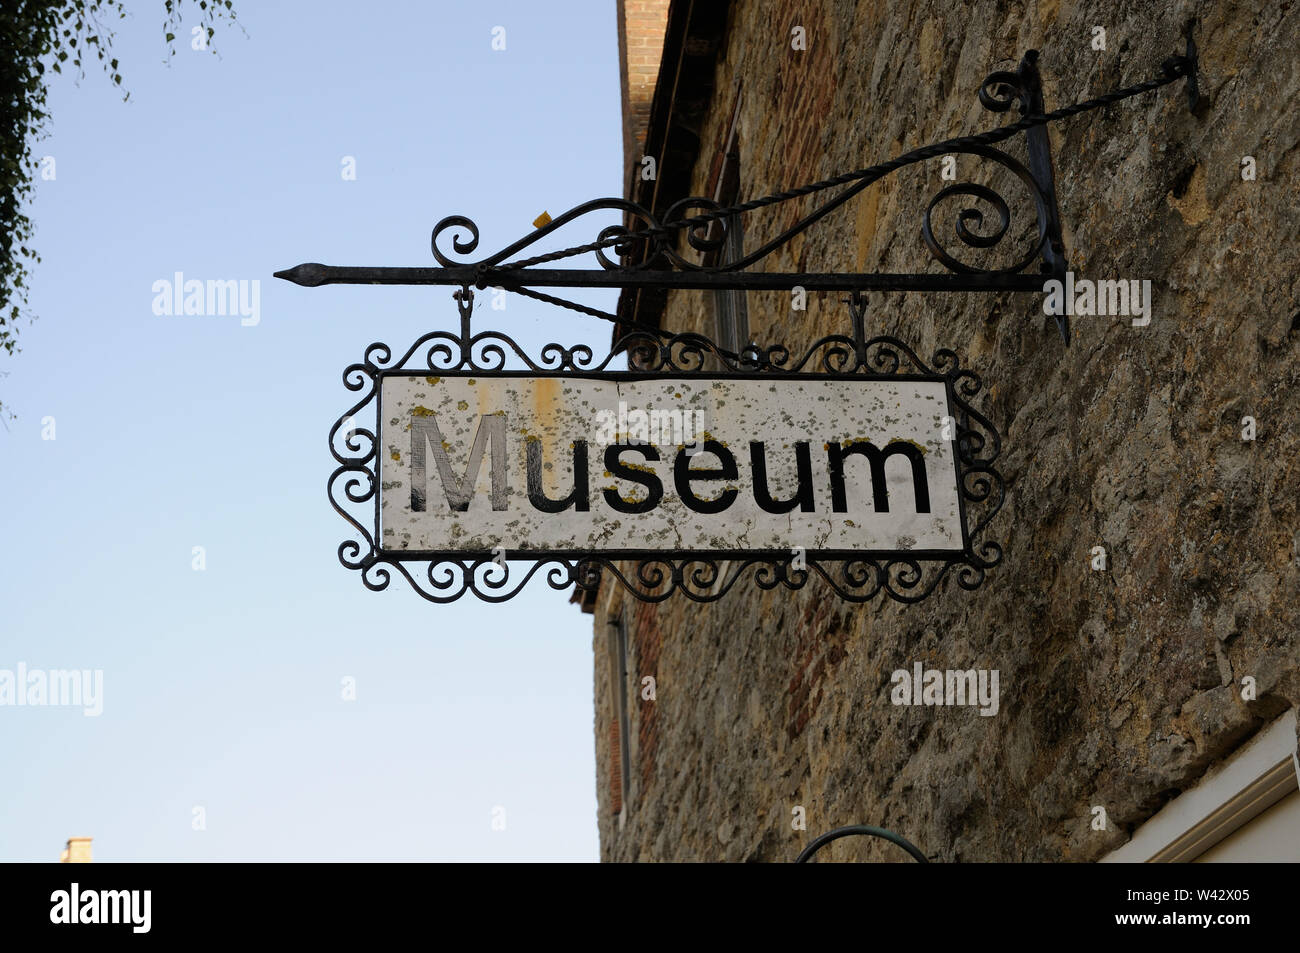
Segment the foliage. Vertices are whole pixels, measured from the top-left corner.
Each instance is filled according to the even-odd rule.
[[[31,317],[26,308],[31,269],[41,261],[33,246],[34,226],[25,211],[38,170],[31,147],[46,134],[50,117],[45,103],[51,73],[72,72],[78,81],[85,76],[85,64],[98,62],[114,86],[129,100],[117,59],[112,56],[112,24],[127,17],[121,0],[3,0],[0,4],[0,100],[0,254],[0,348],[11,356],[17,349],[18,321]],[[188,0],[189,9],[196,10],[205,49],[218,20],[235,21],[232,0]],[[163,0],[164,36],[169,55],[174,55],[176,34],[182,30],[185,0]]]

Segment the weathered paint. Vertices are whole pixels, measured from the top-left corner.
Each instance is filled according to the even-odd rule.
[[[501,546],[509,552],[656,550],[701,551],[840,550],[860,552],[961,551],[963,537],[952,443],[943,436],[943,418],[950,413],[945,383],[936,380],[668,378],[638,381],[567,377],[426,378],[392,374],[382,381],[382,445],[393,450],[381,460],[381,537],[386,552],[486,552]],[[872,470],[886,474],[883,486],[873,487]]]

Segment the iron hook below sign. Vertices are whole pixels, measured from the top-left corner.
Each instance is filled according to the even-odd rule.
[[[853,825],[835,829],[818,837],[805,848],[796,858],[795,863],[808,863],[815,853],[827,844],[843,837],[860,835],[880,838],[888,841],[902,848],[918,863],[928,863],[928,860],[920,849],[905,838],[889,830],[869,825]]]

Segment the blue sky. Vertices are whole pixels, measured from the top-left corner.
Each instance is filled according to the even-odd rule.
[[[535,217],[620,191],[621,142],[614,0],[564,4],[387,2],[236,2],[242,28],[217,31],[218,56],[190,50],[185,29],[167,66],[160,2],[134,2],[114,41],[130,103],[93,67],[80,84],[57,78],[50,91],[51,133],[34,151],[55,158],[56,179],[38,182],[31,209],[39,254],[30,303],[39,320],[21,330],[21,354],[0,362],[0,399],[16,417],[0,428],[0,668],[103,670],[103,714],[58,707],[0,707],[0,860],[54,861],[68,836],[93,835],[96,860],[596,860],[591,619],[542,583],[508,604],[428,605],[400,581],[374,594],[336,560],[346,529],[325,498],[328,429],[353,400],[340,375],[375,340],[403,349],[424,331],[457,327],[450,288],[293,287],[270,273],[303,262],[430,265],[429,232],[442,216],[465,213],[481,226],[483,256],[528,232]],[[155,316],[153,283],[180,271],[188,278],[260,280],[260,322],[243,327],[238,316]],[[609,346],[604,323],[512,296],[505,312],[481,312],[535,352],[545,341]],[[603,220],[560,231],[554,247],[592,240]],[[612,310],[611,293],[577,293],[586,302]],[[356,702],[342,701],[341,679],[356,678]],[[490,48],[494,26],[505,26],[506,50]],[[356,181],[342,179],[343,156],[355,157]],[[206,570],[192,569],[193,546],[204,547]],[[491,829],[495,807],[505,807],[506,830]],[[207,829],[193,830],[194,807],[203,808]]]

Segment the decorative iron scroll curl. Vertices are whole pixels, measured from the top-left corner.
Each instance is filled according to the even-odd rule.
[[[994,464],[1001,451],[1000,434],[971,403],[982,387],[977,375],[961,366],[953,350],[937,350],[928,364],[903,342],[888,336],[872,337],[859,345],[843,334],[823,337],[796,357],[785,346],[751,347],[739,355],[730,354],[702,335],[682,334],[660,339],[648,334],[629,334],[598,362],[588,348],[548,344],[534,361],[509,337],[492,331],[466,337],[435,331],[420,338],[397,359],[385,344],[371,344],[362,362],[348,367],[343,376],[345,387],[365,394],[343,414],[330,430],[330,450],[338,465],[327,483],[331,503],[355,535],[341,543],[337,553],[343,566],[360,572],[367,589],[386,590],[395,575],[403,577],[423,598],[436,603],[453,602],[468,593],[490,602],[508,601],[538,575],[552,588],[595,591],[604,580],[612,579],[643,601],[660,602],[678,594],[701,604],[718,600],[748,579],[759,591],[798,590],[820,582],[850,602],[867,602],[880,595],[906,604],[923,600],[951,575],[959,588],[972,591],[982,584],[988,570],[1002,562],[1002,547],[983,534],[1004,501],[1004,483]],[[489,554],[449,553],[413,561],[378,546],[378,451],[376,433],[356,421],[373,418],[379,382],[384,371],[501,370],[510,354],[534,371],[577,372],[605,370],[625,347],[637,371],[683,374],[713,372],[709,358],[731,372],[769,374],[774,378],[829,374],[941,376],[950,383],[953,400],[958,486],[965,510],[967,548],[941,560],[897,558],[830,559],[810,552],[797,561],[789,551],[708,553],[672,552],[629,560],[600,554],[539,556],[499,563]],[[366,519],[355,513],[368,508]]]
[[[933,220],[936,209],[959,196],[975,202],[957,209],[954,225],[955,239],[969,248],[988,253],[1013,234],[1013,207],[1007,196],[988,185],[967,181],[944,187],[927,203],[922,216],[921,237],[932,258],[949,271],[957,274],[1006,275],[1022,273],[1040,256],[1049,239],[1049,199],[1032,172],[1007,152],[969,137],[946,144],[942,152],[927,147],[861,171],[726,208],[703,196],[689,196],[674,203],[659,217],[640,204],[624,199],[600,198],[576,206],[492,255],[476,260],[467,260],[479,247],[479,229],[472,219],[457,214],[439,221],[430,236],[433,256],[443,267],[472,266],[478,271],[478,288],[508,280],[511,272],[591,252],[605,270],[665,269],[711,273],[740,271],[760,262],[872,184],[901,169],[942,156],[969,155],[1007,170],[1023,185],[1034,214],[1033,242],[1003,267],[981,267],[957,257],[936,233]],[[731,260],[725,258],[727,230],[733,220],[764,208],[811,196],[817,196],[811,209],[769,241]],[[623,223],[602,226],[592,242],[521,259],[514,257],[568,224],[591,214],[613,211],[622,213]],[[1032,93],[1019,73],[1002,71],[989,74],[977,93],[981,104],[992,112],[1005,112],[1018,103],[1023,114],[1029,111]],[[990,208],[996,222],[985,227],[986,211],[978,203]],[[698,262],[687,256],[698,252]]]
[[[943,189],[932,198],[925,211],[922,226],[922,236],[932,256],[951,272],[967,274],[1015,274],[1023,271],[1039,257],[1048,239],[1048,199],[1031,173],[1025,166],[1002,151],[990,147],[970,146],[953,152],[972,155],[989,160],[1011,171],[1025,187],[1033,202],[1035,213],[1036,241],[1012,264],[999,268],[980,268],[958,260],[944,246],[934,234],[933,213],[938,206],[956,196],[966,196],[986,203],[994,209],[998,220],[996,226],[985,234],[977,230],[984,224],[984,214],[978,206],[962,207],[955,217],[956,237],[969,248],[990,249],[1000,244],[1010,231],[1013,217],[1010,206],[1002,194],[987,186],[969,182],[954,184]]]
[[[668,264],[682,270],[707,270],[677,251],[677,232],[683,232],[688,247],[702,254],[715,252],[725,245],[727,224],[722,220],[699,224],[683,224],[691,215],[717,211],[722,207],[712,200],[700,197],[689,197],[673,204],[661,218],[635,202],[614,198],[595,199],[576,206],[496,253],[478,260],[465,259],[479,248],[479,227],[465,215],[449,216],[436,223],[431,236],[431,251],[436,261],[444,267],[474,266],[481,274],[479,289],[499,278],[503,271],[554,261],[587,252],[593,253],[601,267],[607,270],[637,270],[661,267]],[[591,245],[543,254],[521,261],[506,261],[580,217],[611,210],[623,212],[625,222],[601,226]],[[605,251],[613,251],[618,258],[610,258]],[[442,243],[449,238],[450,250]]]
[[[434,257],[444,267],[474,266],[478,274],[477,288],[509,282],[513,272],[524,278],[529,266],[549,263],[586,252],[593,253],[604,270],[635,271],[668,267],[680,271],[719,273],[739,271],[760,262],[871,183],[877,179],[865,180],[826,200],[776,238],[732,261],[722,257],[729,223],[725,217],[698,224],[680,225],[690,217],[664,217],[663,222],[635,203],[612,199],[601,199],[578,206],[500,252],[478,261],[457,261],[438,245],[441,237],[451,232],[454,253],[466,255],[478,248],[479,228],[465,216],[449,216],[435,226],[431,240]],[[932,257],[950,272],[964,274],[1013,274],[1023,272],[1040,255],[1048,234],[1046,197],[1028,169],[1011,155],[991,147],[973,145],[950,150],[990,161],[1012,172],[1025,186],[1034,211],[1035,239],[1013,263],[999,268],[983,268],[958,260],[935,234],[933,214],[941,204],[959,195],[990,204],[996,217],[996,225],[983,232],[985,213],[975,204],[961,208],[956,217],[955,236],[968,247],[983,250],[995,249],[1011,232],[1013,206],[1000,192],[979,183],[965,182],[945,187],[930,200],[922,215],[921,236]],[[590,244],[505,263],[504,258],[537,242],[560,226],[592,210],[622,207],[647,227],[634,231],[623,225],[605,225]],[[680,229],[690,250],[715,256],[712,265],[692,260],[677,249],[676,234]],[[719,205],[703,197],[692,197],[675,204],[674,210],[690,206],[707,211],[718,211]],[[453,233],[462,228],[470,237],[464,241]],[[613,250],[619,258],[611,259],[605,251]]]

